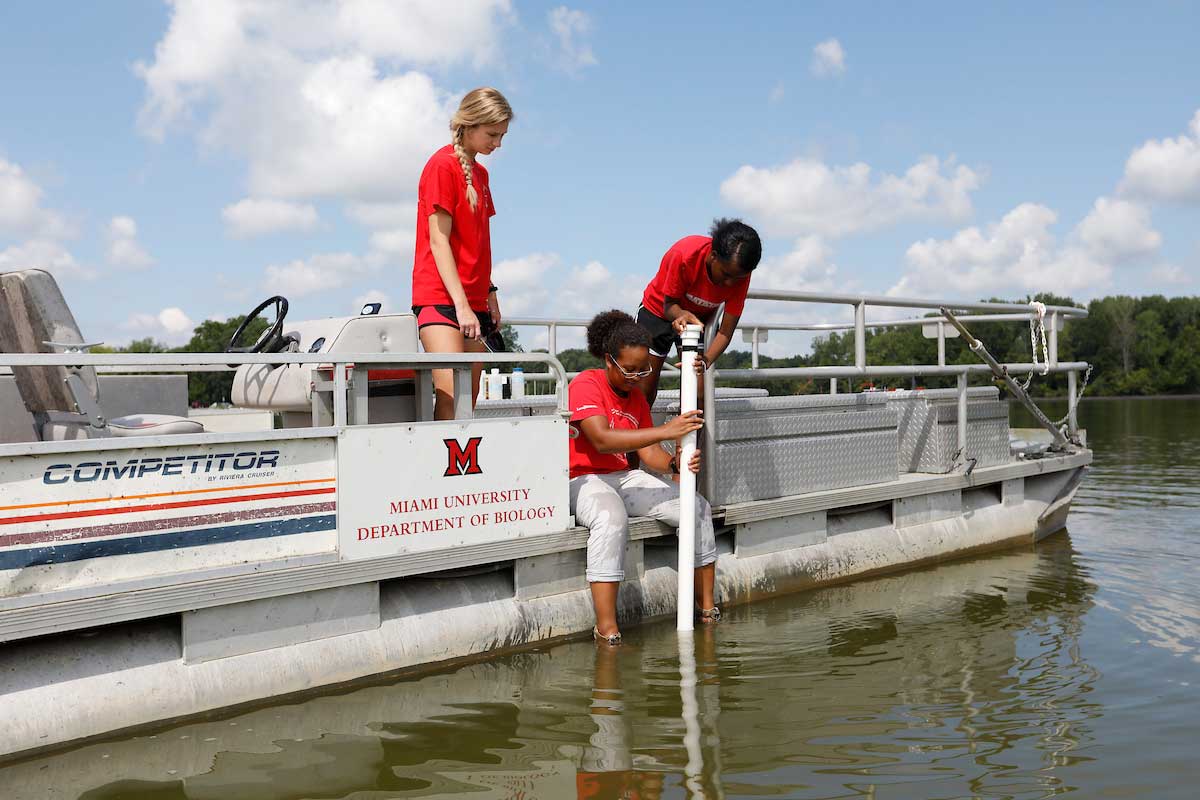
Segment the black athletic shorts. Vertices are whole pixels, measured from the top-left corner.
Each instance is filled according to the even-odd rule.
[[[653,314],[640,305],[635,322],[651,333],[651,354],[660,358],[667,358],[673,346],[678,347],[681,343],[680,338],[669,321]]]
[[[437,305],[412,306],[413,313],[416,315],[419,329],[432,325],[444,325],[459,328],[460,326],[454,305]],[[487,339],[494,334],[499,334],[488,310],[474,311],[480,323],[481,338]]]

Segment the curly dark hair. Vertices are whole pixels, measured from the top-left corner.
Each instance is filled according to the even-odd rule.
[[[722,260],[736,265],[741,273],[753,272],[761,259],[762,247],[760,239],[756,231],[739,219],[720,218],[715,220],[710,231],[712,239],[712,249],[715,255]]]
[[[630,315],[622,311],[614,309],[596,315],[587,327],[587,350],[595,357],[602,360],[606,354],[615,358],[619,357],[621,349],[628,346],[643,346],[649,348],[651,343],[651,337],[648,331],[637,323]]]

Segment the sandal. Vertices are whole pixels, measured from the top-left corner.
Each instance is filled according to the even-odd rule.
[[[611,646],[618,646],[622,644],[622,636],[620,632],[608,635],[599,634],[598,628],[594,626],[593,629],[593,636],[595,641],[599,642],[603,642]]]
[[[708,623],[720,622],[722,616],[719,607],[715,606],[708,609],[697,609],[697,615],[701,622]]]

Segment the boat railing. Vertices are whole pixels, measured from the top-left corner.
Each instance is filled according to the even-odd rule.
[[[1067,373],[1068,407],[1066,426],[1072,437],[1077,431],[1078,374],[1090,368],[1086,362],[1060,362],[1058,355],[1058,332],[1068,319],[1087,318],[1087,309],[1069,306],[897,297],[878,295],[751,290],[746,297],[753,300],[851,307],[854,321],[799,323],[740,320],[737,327],[746,343],[752,345],[750,369],[709,369],[704,382],[706,424],[703,430],[706,465],[703,478],[704,488],[711,496],[711,476],[716,474],[716,414],[715,391],[717,378],[744,381],[783,379],[830,379],[831,393],[836,393],[839,378],[956,377],[957,404],[957,444],[961,461],[965,461],[967,434],[967,390],[969,375],[991,372],[986,363],[948,364],[946,360],[946,339],[959,335],[941,313],[901,319],[867,320],[867,308],[948,309],[967,325],[979,322],[1008,322],[1044,325],[1046,336],[1045,363],[1037,362],[1036,352],[1031,354],[1031,362],[1003,364],[1010,373]],[[854,331],[854,364],[764,368],[759,366],[759,347],[770,331],[804,331],[821,332]],[[937,364],[868,365],[867,355],[867,329],[922,326],[927,336],[937,340]],[[513,318],[504,321],[516,327],[541,327],[547,330],[548,352],[557,354],[557,335],[559,328],[586,327],[588,320],[573,319]],[[548,374],[527,374],[526,381],[551,378]],[[705,335],[710,342],[717,325],[709,325]]]
[[[566,371],[557,358],[549,353],[325,353],[82,353],[32,354],[0,352],[0,369],[15,367],[38,367],[97,368],[109,373],[177,373],[229,371],[242,364],[309,365],[329,378],[318,382],[317,389],[329,398],[325,414],[319,414],[314,403],[314,427],[273,433],[307,437],[336,436],[341,427],[368,423],[369,372],[373,369],[413,370],[415,383],[415,421],[433,420],[432,369],[453,369],[456,417],[471,418],[472,392],[470,365],[481,362],[485,364],[537,363],[546,365],[548,377],[554,381],[557,411],[568,416]],[[0,445],[0,456],[32,453],[128,447],[131,440],[118,438],[55,442],[19,442]],[[247,432],[243,434],[217,433],[185,434],[195,443],[259,438],[272,432]],[[177,443],[181,434],[137,437],[138,447]]]

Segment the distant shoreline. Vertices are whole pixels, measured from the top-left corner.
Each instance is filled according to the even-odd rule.
[[[1085,395],[1080,401],[1149,400],[1193,400],[1200,399],[1200,394],[1156,394],[1154,395]],[[1067,395],[1059,395],[1057,396],[1034,396],[1030,398],[1036,402],[1042,400],[1057,400],[1065,401],[1069,399]],[[1021,402],[1014,397],[1010,395],[1007,399],[1011,402]]]

